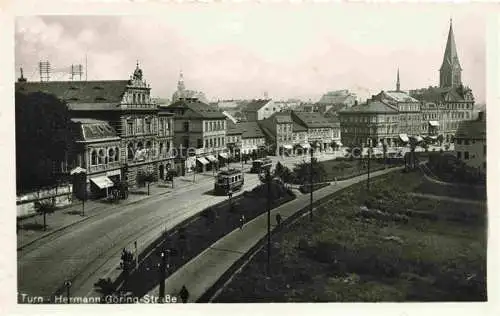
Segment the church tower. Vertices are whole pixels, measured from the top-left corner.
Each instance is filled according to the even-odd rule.
[[[453,31],[452,25],[452,21],[450,18],[450,25],[446,47],[442,64],[440,70],[440,88],[453,87],[458,87],[462,84],[461,77],[461,73],[462,69],[460,65],[456,48]]]
[[[177,84],[177,89],[179,92],[183,92],[185,90],[185,86],[184,82],[183,73],[181,69],[179,76],[178,85]]]

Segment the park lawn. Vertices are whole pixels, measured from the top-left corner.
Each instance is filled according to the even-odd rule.
[[[325,177],[325,181],[334,181],[336,177],[338,180],[355,176],[366,173],[368,171],[366,159],[361,160],[331,160],[323,161],[319,162],[323,167],[326,173]],[[372,159],[370,162],[370,171],[372,172],[383,169],[385,165],[379,161]]]
[[[221,302],[308,302],[312,301],[333,302],[418,301],[486,301],[486,256],[485,205],[462,204],[439,201],[433,212],[450,214],[454,211],[476,213],[483,220],[461,221],[444,219],[432,220],[410,216],[407,222],[375,218],[365,218],[357,215],[359,208],[366,200],[365,187],[364,182],[341,192],[327,203],[319,207],[313,222],[304,218],[300,220],[273,236],[271,278],[266,280],[266,246],[262,249],[221,294],[216,301]],[[384,177],[384,181],[377,179],[372,186],[372,194],[380,196],[381,201],[390,197],[383,197],[386,191],[394,192],[392,201],[395,205],[410,206],[415,210],[429,211],[427,202],[421,198],[409,201],[408,195],[425,180],[417,173],[405,173],[394,172]],[[388,207],[387,213],[397,212],[396,208]]]

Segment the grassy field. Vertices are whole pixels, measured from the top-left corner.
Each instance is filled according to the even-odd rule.
[[[362,174],[367,173],[368,170],[367,165],[367,159],[360,160],[333,160],[323,161],[319,162],[323,167],[326,173],[326,181],[334,181],[336,177],[338,181],[347,177],[348,178]],[[372,172],[383,169],[385,167],[384,163],[380,160],[375,159],[371,159],[370,164],[370,171]],[[402,165],[405,163],[401,160],[398,165]],[[396,165],[395,163],[391,164],[388,164],[387,167]]]
[[[416,192],[425,180],[420,174],[395,172],[373,182],[371,196],[367,197],[364,183],[352,187],[337,194],[332,200],[318,208],[317,215],[313,222],[302,219],[273,236],[271,277],[266,279],[266,247],[264,247],[218,297],[217,302],[366,302],[391,301],[486,301],[486,210],[484,205],[462,204],[411,197],[407,193]],[[367,209],[359,207],[367,204],[371,207]]]

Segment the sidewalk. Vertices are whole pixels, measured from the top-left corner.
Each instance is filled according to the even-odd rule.
[[[250,251],[267,233],[267,214],[265,213],[246,224],[242,229],[236,229],[219,240],[183,266],[165,280],[165,295],[178,296],[180,289],[185,285],[190,294],[188,301],[195,302],[221,278],[233,265]],[[272,225],[275,226],[275,215],[279,212],[284,221],[291,216],[305,208],[309,205],[309,195],[299,195],[296,199],[281,206],[271,211]],[[366,175],[356,177],[342,181],[323,188],[314,192],[314,200],[317,201],[353,184],[360,182],[366,179]],[[371,175],[374,177],[388,173],[402,168],[392,168],[375,172]],[[159,293],[159,285],[149,292],[149,296],[157,297]]]
[[[174,188],[172,189],[171,182],[156,183],[150,184],[150,195],[147,195],[147,187],[130,190],[128,199],[113,203],[107,202],[103,200],[89,200],[85,202],[84,216],[82,216],[82,203],[78,202],[66,207],[55,210],[55,212],[46,216],[47,230],[43,231],[43,215],[37,215],[18,220],[18,223],[21,227],[17,234],[17,250],[20,250],[42,239],[101,214],[107,212],[109,213],[129,205],[135,204],[147,199],[164,195],[193,185],[193,178],[191,174],[187,176],[182,176],[174,178]],[[213,181],[213,177],[211,171],[203,174],[196,174],[195,184],[200,182]]]

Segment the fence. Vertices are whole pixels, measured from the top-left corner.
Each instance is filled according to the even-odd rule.
[[[16,202],[17,216],[18,218],[32,215],[36,213],[35,203],[43,201],[53,201],[56,207],[60,207],[68,205],[72,203],[73,189],[71,184],[66,184],[64,185],[60,185],[52,188],[37,190],[39,191],[24,194],[16,197]]]

